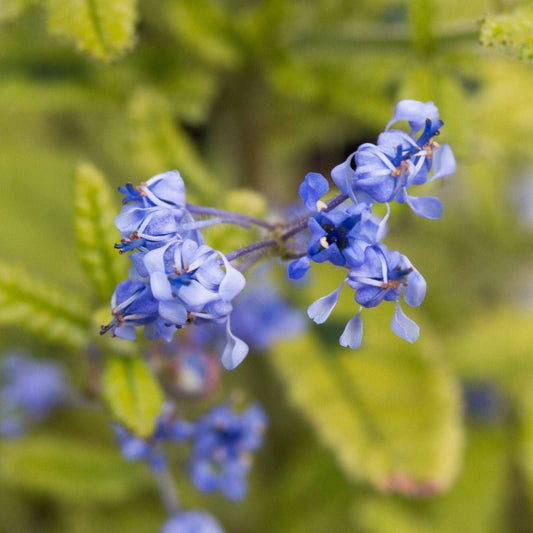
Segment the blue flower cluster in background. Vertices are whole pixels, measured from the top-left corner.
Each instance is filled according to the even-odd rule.
[[[419,327],[405,315],[399,304],[400,295],[409,306],[419,306],[425,297],[426,282],[407,257],[396,251],[390,251],[381,242],[386,233],[390,210],[388,202],[407,203],[417,215],[431,219],[441,218],[442,203],[436,197],[412,197],[406,190],[414,185],[421,185],[452,174],[455,170],[455,161],[449,145],[439,146],[434,139],[442,125],[437,108],[432,102],[424,103],[412,100],[403,100],[397,104],[394,114],[385,131],[379,136],[377,145],[367,143],[362,145],[341,164],[332,170],[332,177],[341,192],[341,196],[335,197],[328,203],[322,199],[329,191],[328,181],[321,174],[309,173],[300,187],[300,196],[311,215],[308,220],[310,235],[306,252],[290,264],[288,272],[290,278],[298,279],[304,276],[310,267],[311,262],[328,262],[347,269],[347,276],[336,290],[313,303],[308,310],[308,315],[317,323],[325,322],[337,303],[341,291],[345,284],[355,290],[355,300],[360,306],[359,311],[348,323],[340,338],[340,345],[356,349],[361,345],[363,330],[361,310],[379,305],[382,301],[393,301],[396,309],[391,324],[392,330],[403,339],[413,343],[419,336]],[[387,215],[380,220],[371,213],[374,203],[386,203]],[[407,121],[411,129],[410,134],[399,130],[388,130],[397,121]]]
[[[15,437],[24,433],[32,423],[44,421],[51,413],[53,409],[64,403],[68,390],[62,368],[53,362],[36,360],[24,352],[14,351],[5,356],[0,363],[0,437]]]

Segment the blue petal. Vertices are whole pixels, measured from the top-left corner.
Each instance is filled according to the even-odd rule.
[[[159,313],[164,320],[168,323],[182,326],[186,323],[187,319],[187,311],[184,305],[174,300],[172,301],[163,301],[159,303]]]
[[[288,271],[288,275],[290,279],[300,279],[306,274],[310,267],[310,260],[308,256],[305,256],[301,258],[294,261],[289,264]]]
[[[340,345],[346,347],[356,349],[360,347],[362,341],[363,327],[362,321],[360,316],[361,312],[360,310],[347,324],[339,340]]]
[[[327,179],[320,174],[316,173],[308,173],[299,188],[299,192],[302,199],[307,208],[311,211],[317,211],[316,202],[329,191],[329,185]]]
[[[443,206],[440,200],[434,197],[417,197],[407,196],[407,203],[415,213],[419,216],[433,220],[438,219],[442,216]]]
[[[454,156],[450,146],[446,144],[441,146],[434,152],[433,159],[433,163],[434,173],[429,182],[448,176],[454,173],[456,169],[456,164]]]
[[[418,270],[413,267],[413,271],[408,274],[406,287],[403,294],[404,300],[409,306],[419,306],[423,301],[425,297],[427,285],[425,280]]]
[[[172,300],[173,296],[170,283],[165,273],[160,271],[154,271],[150,276],[150,283],[153,296],[158,300]]]
[[[310,305],[307,311],[308,316],[318,324],[325,322],[336,305],[338,301],[340,293],[346,280],[345,279],[336,290],[329,294],[319,299]]]
[[[247,354],[249,349],[246,343],[232,334],[230,327],[230,322],[228,317],[227,324],[227,339],[225,347],[221,357],[221,361],[223,365],[227,370],[231,370],[238,366],[243,361]]]
[[[114,334],[115,336],[126,340],[135,341],[136,337],[136,330],[134,326],[128,325],[123,325],[119,327],[118,327],[114,330]]]
[[[185,305],[194,308],[198,311],[204,307],[208,303],[218,299],[218,293],[209,290],[196,280],[192,279],[187,285],[182,285],[179,289],[177,293],[179,297]]]
[[[147,183],[149,188],[157,197],[166,202],[181,207],[185,207],[185,186],[182,178],[177,170],[173,170],[153,176]]]
[[[219,294],[222,299],[229,302],[239,293],[241,292],[244,287],[246,282],[245,278],[241,272],[234,268],[223,254],[221,254],[222,259],[226,270],[226,274],[219,286]]]
[[[144,264],[148,272],[152,273],[153,271],[165,272],[165,254],[167,250],[172,243],[163,246],[155,249],[148,252],[144,255]]]
[[[352,158],[355,152],[350,154],[346,160],[342,163],[333,168],[331,172],[331,177],[342,194],[347,194],[350,188],[350,185],[354,178],[355,173],[350,164]]]
[[[408,121],[412,129],[412,135],[424,128],[426,123],[426,119],[430,119],[433,124],[436,124],[439,120],[439,111],[432,101],[426,103],[415,100],[406,99],[401,101],[396,105],[393,116],[387,125],[386,130],[390,129],[390,126],[399,121]]]
[[[396,302],[396,310],[391,322],[392,331],[401,338],[411,343],[417,340],[419,336],[419,329],[418,325],[404,314],[398,302]]]

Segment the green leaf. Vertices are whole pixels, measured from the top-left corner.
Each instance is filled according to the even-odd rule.
[[[482,22],[480,36],[480,42],[485,46],[491,47],[496,46],[503,48],[505,51],[518,58],[524,60],[529,60],[533,58],[533,7],[529,6],[523,6],[510,13],[498,15],[488,15]]]
[[[483,314],[465,322],[460,332],[448,338],[447,350],[456,367],[463,376],[470,379],[494,380],[502,383],[513,383],[516,378],[530,373],[533,368],[533,333],[531,312],[525,309],[503,307],[495,309],[489,309]]]
[[[508,461],[506,436],[502,428],[482,427],[472,427],[468,434],[468,442],[463,470],[456,484],[449,493],[425,501],[404,499],[398,497],[378,495],[362,495],[357,498],[353,511],[353,521],[359,531],[365,531],[369,533],[433,533],[488,533],[508,530],[502,525],[505,514],[505,498],[507,489]]]
[[[138,492],[144,483],[143,469],[125,462],[117,450],[111,450],[100,445],[47,435],[42,435],[14,441],[4,441],[0,443],[0,484],[41,493],[59,500],[73,503],[84,502],[117,503],[125,500]]]
[[[186,183],[188,199],[195,194],[203,199],[212,199],[217,197],[220,189],[217,182],[201,159],[193,143],[187,135],[172,118],[171,106],[165,97],[156,91],[145,89],[136,92],[130,103],[129,109],[132,126],[132,151],[135,155],[138,168],[143,175],[148,176],[175,168],[179,170]]]
[[[340,348],[332,337],[323,344],[312,334],[293,342],[281,343],[272,353],[273,364],[287,382],[287,393],[292,401],[310,421],[321,438],[335,453],[339,464],[352,479],[370,482],[381,490],[411,494],[437,493],[449,487],[457,475],[462,451],[462,433],[459,395],[456,385],[442,364],[423,353],[424,347],[420,343],[409,345],[396,338],[391,343],[383,330],[388,322],[381,312],[373,309],[364,316],[365,330],[370,322],[375,326],[365,333],[366,347],[355,351]]]
[[[155,428],[157,418],[161,411],[163,403],[163,395],[158,383],[145,363],[140,358],[126,357],[111,357],[107,361],[103,377],[103,396],[113,415],[118,421],[139,436],[145,438],[151,435]]]
[[[71,348],[80,349],[88,342],[87,334],[91,312],[82,299],[57,287],[39,281],[23,271],[9,266],[0,262],[0,325],[17,326],[48,341],[64,345]]]
[[[135,28],[137,16],[137,0],[48,0],[48,23],[49,29],[53,34],[73,40],[78,50],[88,53],[97,59],[108,61],[116,58],[133,48],[135,37]]]
[[[75,210],[75,224],[81,261],[98,294],[103,301],[109,301],[116,285],[126,277],[127,262],[125,258],[121,258],[113,246],[118,239],[118,233],[112,222],[119,209],[113,205],[111,189],[102,174],[92,165],[88,163],[81,163],[76,169],[74,202]]]

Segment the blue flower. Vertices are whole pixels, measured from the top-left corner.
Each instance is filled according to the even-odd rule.
[[[245,496],[247,489],[246,476],[251,467],[251,459],[250,452],[257,450],[263,444],[263,436],[267,423],[267,419],[263,409],[256,405],[250,407],[240,415],[236,413],[226,405],[221,405],[216,407],[198,422],[195,437],[191,469],[192,480],[198,489],[205,492],[221,491],[228,499],[239,500]]]
[[[307,326],[303,315],[296,309],[290,306],[281,296],[273,284],[262,283],[247,290],[235,301],[232,317],[232,322],[235,333],[254,349],[264,351],[281,338],[293,337],[303,332]]]
[[[193,323],[225,322],[227,339],[226,346],[222,355],[222,362],[227,369],[235,368],[246,356],[248,348],[244,342],[233,335],[230,328],[229,316],[232,310],[231,300],[242,290],[245,284],[244,276],[229,263],[225,256],[206,245],[200,245],[194,240],[186,239],[171,243],[146,253],[144,257],[144,265],[150,277],[150,285],[153,296],[157,302],[157,311],[165,323],[180,328]]]
[[[439,118],[437,109],[432,102],[424,103],[411,100],[405,100],[398,103],[393,117],[387,126],[387,130],[379,136],[377,145],[367,143],[362,145],[342,163],[332,170],[332,178],[343,193],[350,195],[354,202],[376,202],[385,203],[395,200],[401,203],[407,203],[417,215],[432,219],[440,218],[442,214],[442,204],[436,197],[414,197],[407,194],[407,189],[413,185],[420,185],[451,174],[455,171],[455,161],[449,145],[439,146],[434,139],[443,123]],[[408,121],[411,128],[411,134],[398,130],[388,130],[391,125],[402,120]],[[427,180],[432,168],[434,176]]]
[[[307,246],[307,255],[291,263],[289,267],[289,278],[294,279],[299,279],[307,272],[311,260],[319,263],[328,261],[337,266],[359,265],[364,260],[364,251],[366,247],[379,241],[385,233],[387,216],[381,221],[372,215],[370,205],[363,202],[345,207],[340,205],[328,212],[326,203],[321,200],[322,196],[328,192],[329,184],[321,174],[309,173],[300,187],[300,195],[306,206],[311,212],[313,216],[309,218],[308,225],[312,235]]]
[[[47,418],[53,409],[64,402],[68,390],[65,381],[63,370],[57,364],[47,361],[38,361],[22,353],[11,353],[2,360],[0,368],[0,435],[7,436],[15,436],[25,431],[28,422],[42,421]]]
[[[162,528],[161,533],[224,533],[224,531],[215,519],[208,513],[200,511],[188,511],[176,514],[169,518]]]

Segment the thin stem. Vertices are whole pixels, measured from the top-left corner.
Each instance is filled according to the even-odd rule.
[[[220,209],[201,206],[199,206],[192,204],[186,204],[186,208],[190,213],[200,215],[221,217],[227,219],[232,219],[237,220],[258,226],[259,226],[271,231],[275,228],[275,226],[261,219],[242,214]]]
[[[167,465],[162,469],[152,470],[157,483],[160,495],[165,509],[168,515],[171,516],[180,511],[180,505],[178,495],[177,488],[171,475]]]
[[[287,230],[281,236],[281,240],[286,240],[298,233],[304,230],[308,227],[308,221],[311,216],[311,213],[306,216],[296,220],[291,224],[287,224]],[[326,203],[326,207],[321,211],[328,212],[332,210],[341,204],[348,199],[348,194],[339,194],[331,199]]]
[[[270,239],[268,240],[260,241],[236,250],[230,253],[226,257],[229,262],[245,255],[264,248],[271,247],[275,247],[279,244],[274,240]]]

